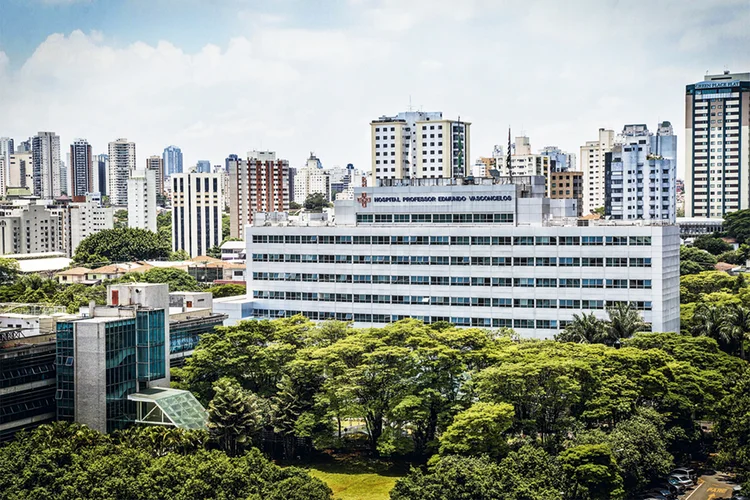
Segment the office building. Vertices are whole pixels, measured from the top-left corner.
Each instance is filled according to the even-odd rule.
[[[552,199],[575,199],[577,215],[582,217],[583,213],[583,172],[565,170],[567,171],[553,171],[549,173],[547,195]]]
[[[467,163],[470,157],[470,123],[443,119],[441,112],[423,112],[407,111],[394,116],[383,116],[371,122],[371,171],[373,180],[400,178],[437,178],[469,175]]]
[[[135,143],[131,142],[124,138],[121,138],[109,143],[109,150],[108,159],[109,163],[108,182],[108,193],[111,205],[124,207],[128,205],[128,180],[131,171],[136,168],[136,152]]]
[[[64,252],[66,248],[63,218],[59,210],[54,210],[47,206],[46,202],[35,199],[21,200],[17,203],[0,205],[0,254],[30,254],[54,252]]]
[[[99,193],[89,193],[84,196],[74,196],[68,208],[69,218],[69,242],[67,246],[70,256],[74,255],[78,246],[82,240],[89,236],[104,230],[113,228],[114,208],[110,207],[104,207],[102,201],[102,195]]]
[[[573,153],[568,153],[564,152],[555,146],[546,146],[540,151],[539,155],[550,157],[554,162],[553,167],[553,171],[561,172],[568,171],[577,171],[578,169],[577,156]]]
[[[603,208],[605,204],[605,155],[611,151],[614,145],[615,137],[614,131],[600,128],[598,141],[588,141],[581,147],[580,156],[580,169],[583,173],[584,204],[583,209],[583,213],[588,214],[599,208]]]
[[[163,154],[163,166],[165,175],[165,179],[172,176],[174,174],[183,173],[183,155],[181,150],[178,146],[171,145],[164,149]]]
[[[7,186],[11,185],[9,181],[10,158],[15,152],[14,145],[14,141],[12,138],[4,137],[0,137],[0,196],[5,194]]]
[[[4,327],[0,331],[0,443],[11,440],[17,431],[32,429],[55,420],[55,395],[56,391],[55,378],[55,341],[53,332],[31,334],[20,326],[16,327]]]
[[[29,152],[27,153],[17,153],[10,155],[10,160],[8,170],[9,176],[6,191],[8,187],[26,187],[33,190],[33,154]]]
[[[706,75],[703,81],[686,86],[686,116],[685,135],[686,141],[685,216],[690,217],[721,218],[727,213],[750,208],[750,148],[750,77],[750,73],[731,73],[725,70],[722,74]]]
[[[285,219],[280,224],[259,216],[253,225],[246,228],[248,292],[254,299],[254,314],[258,317],[282,317],[300,313],[314,320],[336,319],[350,321],[359,327],[377,326],[411,316],[429,322],[449,321],[460,326],[511,327],[524,337],[551,338],[574,319],[572,315],[591,312],[604,319],[607,307],[622,301],[634,305],[654,331],[679,331],[679,229],[672,225],[650,225],[640,222],[583,220],[576,217],[574,201],[545,198],[545,179],[538,177],[526,178],[474,179],[471,185],[462,185],[460,179],[417,179],[374,188],[355,187],[354,200],[336,202],[334,221],[294,223]]]
[[[170,368],[184,365],[185,360],[192,355],[202,335],[213,331],[215,327],[222,326],[224,321],[229,317],[225,314],[214,312],[213,307],[213,298],[211,292],[173,292],[169,294],[170,352],[169,364]]]
[[[310,156],[307,160],[305,166],[295,170],[294,183],[293,190],[289,190],[292,195],[292,200],[302,205],[309,195],[318,193],[323,195],[326,200],[331,200],[331,177],[327,171],[323,169],[322,164],[318,158],[311,152]]]
[[[53,132],[39,132],[32,140],[32,158],[33,194],[43,199],[52,199],[61,195],[61,183],[60,138]]]
[[[97,192],[103,195],[108,195],[108,182],[109,162],[109,158],[107,154],[100,154],[92,156],[92,191]]]
[[[70,194],[73,196],[84,196],[90,192],[97,192],[93,184],[93,162],[91,149],[91,145],[84,139],[77,139],[70,147],[70,154],[69,158],[70,170],[70,181],[71,189]]]
[[[162,195],[163,195],[164,191],[164,165],[163,158],[157,155],[147,157],[146,162],[146,170],[152,170],[156,172],[156,193]]]
[[[622,133],[617,138],[611,152],[605,154],[605,215],[615,220],[650,220],[674,224],[676,216],[676,139],[670,122],[665,121],[658,125],[656,134],[650,133],[645,124],[625,125]]]
[[[247,160],[228,160],[229,169],[230,215],[230,237],[242,238],[244,225],[252,223],[255,212],[283,212],[288,211],[291,194],[289,190],[289,165],[287,160],[277,159],[275,152],[267,151],[249,151]]]
[[[211,173],[212,171],[210,161],[206,160],[198,160],[196,163],[195,173]]]
[[[211,173],[184,173],[170,175],[170,181],[172,188],[172,239],[174,251],[184,250],[192,257],[204,255],[210,248],[221,245],[222,239],[222,213],[224,205],[222,193],[222,175]]]
[[[156,170],[147,169],[143,170],[131,170],[130,177],[127,182],[128,196],[128,227],[144,229],[154,232],[157,232],[157,205],[156,201],[157,193],[157,177],[158,173]]]

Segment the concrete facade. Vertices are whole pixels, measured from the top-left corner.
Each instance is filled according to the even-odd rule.
[[[144,170],[131,170],[128,182],[128,226],[135,228],[145,229],[153,232],[157,232],[157,207],[156,198],[158,190],[157,186],[158,170],[146,169]]]

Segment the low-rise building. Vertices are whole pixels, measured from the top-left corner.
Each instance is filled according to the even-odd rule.
[[[69,269],[56,273],[55,276],[61,284],[72,284],[83,283],[87,281],[87,274],[91,272],[91,269],[84,267],[76,267]]]

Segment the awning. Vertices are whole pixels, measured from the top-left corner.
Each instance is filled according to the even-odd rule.
[[[161,388],[153,387],[134,394],[128,395],[128,399],[137,403],[136,423],[171,426],[186,429],[205,429],[208,416],[206,411],[193,395],[188,391],[169,388]]]

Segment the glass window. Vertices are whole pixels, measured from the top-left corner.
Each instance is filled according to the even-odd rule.
[[[513,245],[534,245],[534,237],[532,236],[518,236],[513,238]]]
[[[393,222],[396,223],[409,223],[411,218],[409,214],[394,214],[393,217]]]
[[[560,257],[558,260],[558,265],[561,267],[576,267],[580,266],[580,258],[576,257]]]
[[[535,279],[533,278],[514,278],[513,281],[513,286],[518,287],[534,287]]]
[[[547,246],[554,245],[558,244],[556,242],[556,237],[542,236],[537,236],[536,239],[536,245]]]
[[[606,260],[606,267],[628,267],[628,258],[624,257],[607,257]]]
[[[511,237],[499,237],[495,236],[493,237],[492,238],[492,245],[508,245],[508,246],[512,244],[512,241]]]
[[[559,280],[559,285],[557,285],[561,288],[580,288],[580,279],[562,278],[560,279]]]
[[[562,237],[558,237],[558,244],[561,245],[572,246],[576,246],[580,245],[580,237],[576,236],[560,236]]]
[[[649,236],[630,236],[629,241],[630,245],[641,246],[650,246],[651,244],[651,237]]]
[[[608,246],[611,245],[616,246],[627,245],[628,243],[628,237],[624,236],[607,236],[606,239],[606,243]]]

